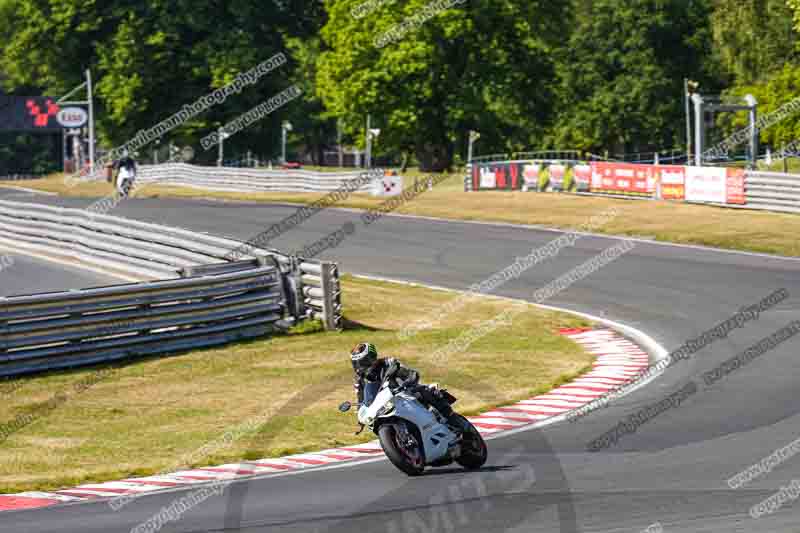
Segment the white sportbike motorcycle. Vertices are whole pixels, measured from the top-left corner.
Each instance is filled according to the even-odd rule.
[[[376,434],[386,455],[396,467],[410,476],[421,475],[427,466],[441,467],[456,462],[466,469],[477,469],[485,464],[487,457],[487,447],[482,437],[474,425],[461,415],[454,413],[449,421],[458,423],[459,427],[448,424],[448,420],[433,407],[426,408],[405,386],[392,390],[387,380],[382,385],[375,398],[369,406],[359,405],[358,420],[362,427],[366,426]],[[344,413],[353,405],[349,402],[343,402],[338,409]],[[443,389],[443,396],[452,404],[457,400]]]
[[[132,171],[127,168],[123,167],[119,169],[118,174],[116,180],[115,186],[117,190],[120,194],[126,195],[129,193],[136,176],[135,172]]]

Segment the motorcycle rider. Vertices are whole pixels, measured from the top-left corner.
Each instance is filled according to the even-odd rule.
[[[131,157],[130,153],[126,151],[121,159],[116,162],[115,167],[117,171],[116,184],[115,182],[116,188],[120,195],[126,198],[130,192],[136,177],[136,168],[137,166],[135,160]]]
[[[384,381],[391,380],[392,387],[410,385],[408,391],[415,396],[426,406],[430,405],[434,407],[453,425],[460,427],[460,422],[456,419],[451,419],[454,412],[442,391],[437,387],[419,384],[419,373],[415,370],[404,365],[398,360],[393,358],[379,358],[377,349],[372,343],[358,343],[351,352],[351,360],[353,369],[355,373],[354,384],[359,404],[370,405],[374,399]]]

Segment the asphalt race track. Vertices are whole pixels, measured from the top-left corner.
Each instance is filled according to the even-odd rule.
[[[778,289],[786,288],[791,296],[771,310],[676,365],[651,384],[577,421],[491,440],[488,467],[473,473],[443,469],[417,479],[408,479],[384,460],[352,467],[259,478],[236,483],[159,530],[166,532],[233,531],[403,533],[438,531],[481,532],[639,532],[658,522],[665,532],[744,532],[759,531],[800,533],[800,503],[788,501],[773,513],[754,520],[748,510],[800,476],[800,457],[791,458],[739,489],[730,489],[726,480],[796,439],[800,416],[800,340],[795,336],[711,385],[704,384],[702,374],[800,317],[800,261],[640,242],[633,250],[545,303],[600,315],[639,328],[671,350]],[[357,212],[327,209],[272,243],[277,248],[289,250],[308,245],[352,219],[357,230],[337,247],[321,254],[339,261],[345,271],[466,289],[559,235],[554,232],[528,228],[389,217],[364,227]],[[293,207],[177,200],[128,200],[111,213],[248,239],[294,211]],[[2,514],[0,532],[126,533],[191,489],[145,496],[116,513],[102,502]],[[496,291],[500,294],[530,299],[533,291],[616,243],[614,238],[584,237],[557,257],[535,267]],[[692,379],[698,391],[607,449],[588,453],[586,445],[632,413],[684,387]],[[83,206],[89,201],[15,196],[15,200]]]
[[[121,282],[112,276],[106,276],[65,264],[57,264],[6,251],[0,247],[0,256],[11,257],[11,262],[0,260],[3,266],[0,270],[0,297],[4,296],[25,294],[109,285]]]

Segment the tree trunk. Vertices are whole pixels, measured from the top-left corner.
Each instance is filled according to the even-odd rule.
[[[452,144],[446,140],[439,140],[441,141],[427,142],[423,144],[418,144],[415,148],[416,153],[420,166],[420,170],[426,172],[444,172],[450,170],[453,160],[453,148]]]
[[[315,160],[315,165],[320,166],[325,166],[325,161],[324,150],[326,145],[320,140],[315,144],[314,149],[315,156],[316,162]]]

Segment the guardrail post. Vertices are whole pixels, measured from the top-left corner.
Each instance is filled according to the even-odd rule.
[[[6,343],[7,335],[7,322],[4,321],[0,321],[0,360],[4,359],[7,351]]]
[[[329,331],[336,330],[341,330],[341,320],[342,322],[341,290],[339,282],[338,269],[336,263],[328,262],[321,262],[321,275],[323,291],[323,318],[325,329]]]
[[[280,266],[278,259],[272,254],[267,256],[257,256],[257,264],[261,267],[274,266],[278,278],[281,297],[281,304],[283,308],[282,316],[285,316],[288,312],[296,319],[300,316],[295,313],[295,308],[294,301],[290,301],[290,298],[294,300],[291,288],[290,280],[295,272],[284,274]]]
[[[290,312],[297,322],[307,315],[307,311],[305,306],[301,265],[301,260],[294,256],[290,256],[291,265],[288,272],[284,278],[287,286],[287,295]]]
[[[0,354],[6,351],[6,341],[8,332],[7,329],[7,322],[6,318],[4,318],[7,311],[7,305],[5,297],[0,297]]]
[[[290,311],[297,321],[302,318],[305,317],[307,313],[304,300],[302,276],[298,269],[285,277],[288,285],[288,289],[287,294],[291,294]]]

